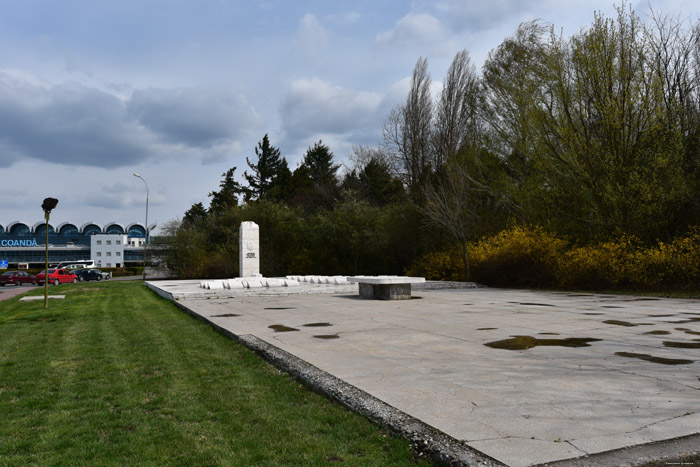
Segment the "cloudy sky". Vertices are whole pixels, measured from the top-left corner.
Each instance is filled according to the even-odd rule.
[[[116,0],[0,0],[0,226],[19,220],[31,225],[44,219],[40,204],[47,195],[60,199],[50,223],[118,222],[124,225],[145,220],[145,183],[132,175],[136,171],[149,183],[149,223],[163,223],[181,216],[196,201],[208,205],[207,193],[217,188],[223,172],[236,165],[239,176],[246,168],[246,155],[254,160],[254,148],[266,132],[294,169],[307,148],[321,138],[342,162],[354,145],[376,145],[382,125],[390,110],[405,98],[412,69],[420,55],[428,58],[432,80],[438,85],[456,52],[466,48],[479,69],[490,51],[515,32],[520,22],[539,18],[570,35],[591,24],[595,10],[614,17],[614,2],[594,0],[334,0]],[[644,0],[630,3],[640,16],[647,17],[649,7],[677,16],[697,18],[696,0]]]

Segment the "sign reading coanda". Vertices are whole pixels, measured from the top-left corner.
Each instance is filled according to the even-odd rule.
[[[24,240],[0,240],[0,246],[7,247],[33,246],[38,246],[38,245],[35,239],[28,239]]]

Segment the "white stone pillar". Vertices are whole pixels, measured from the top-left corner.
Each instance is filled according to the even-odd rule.
[[[260,275],[260,267],[259,258],[260,254],[259,237],[259,226],[253,222],[247,221],[241,223],[239,231],[239,267],[240,277],[254,277]]]

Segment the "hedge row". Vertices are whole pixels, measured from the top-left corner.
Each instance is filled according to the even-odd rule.
[[[584,246],[577,246],[539,227],[532,228],[519,226],[503,231],[499,234],[468,245],[468,254],[470,262],[470,280],[489,286],[582,289],[624,288],[659,289],[699,288],[700,284],[700,228],[694,228],[688,235],[650,247],[642,245],[635,237],[621,237],[614,241]],[[422,276],[435,280],[466,280],[458,247],[448,250],[424,256],[406,270],[406,274]]]

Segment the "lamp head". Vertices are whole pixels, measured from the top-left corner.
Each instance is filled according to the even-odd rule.
[[[54,198],[49,197],[44,199],[41,207],[47,213],[54,209],[57,205],[58,204],[58,200]]]

